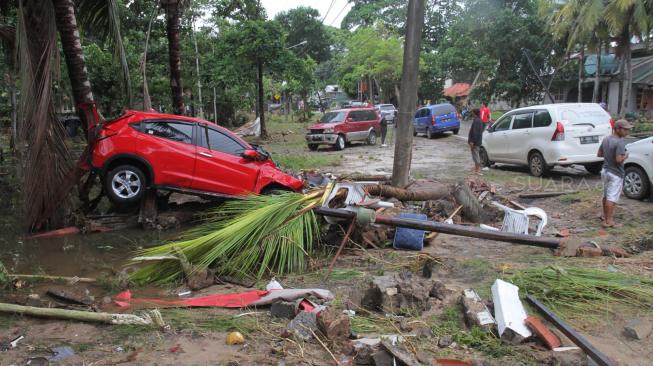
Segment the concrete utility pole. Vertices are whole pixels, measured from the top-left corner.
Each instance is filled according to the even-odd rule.
[[[392,186],[403,187],[408,184],[410,168],[412,157],[413,130],[412,119],[417,100],[417,82],[419,67],[419,57],[421,45],[421,36],[424,18],[424,0],[409,0],[406,34],[405,40],[399,109],[399,115],[397,129],[397,137],[395,147],[392,181]]]

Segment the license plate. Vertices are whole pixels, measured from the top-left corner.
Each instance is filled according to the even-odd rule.
[[[583,144],[591,144],[598,143],[599,141],[599,136],[584,136],[580,137],[580,143]]]

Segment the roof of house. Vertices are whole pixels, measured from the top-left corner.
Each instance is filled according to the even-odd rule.
[[[632,58],[632,69],[633,83],[636,84],[653,85],[653,56],[645,56],[647,57]]]
[[[444,95],[450,97],[466,96],[469,95],[471,85],[467,83],[456,83],[449,87],[444,89],[443,92]]]

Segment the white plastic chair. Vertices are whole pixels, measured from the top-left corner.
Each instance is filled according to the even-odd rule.
[[[480,224],[481,228],[491,230],[523,234],[529,235],[528,231],[529,229],[529,216],[534,216],[539,218],[540,220],[536,228],[535,236],[541,236],[541,234],[548,221],[546,212],[540,208],[534,207],[529,207],[523,210],[516,210],[500,204],[496,202],[492,202],[493,205],[503,210],[504,212],[504,220],[501,229],[498,229],[488,225]]]

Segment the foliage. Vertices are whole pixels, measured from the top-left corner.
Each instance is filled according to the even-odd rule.
[[[318,229],[316,218],[310,208],[317,204],[322,192],[307,195],[293,193],[265,196],[251,196],[246,199],[229,202],[211,212],[202,224],[188,231],[179,241],[140,251],[140,255],[174,255],[179,250],[183,253],[191,264],[199,268],[213,267],[217,273],[261,277],[267,272],[283,274],[304,269],[306,257],[310,255]],[[147,266],[132,274],[131,278],[138,282],[169,282],[179,278],[182,270],[177,263],[165,262]]]
[[[332,43],[330,35],[326,30],[319,18],[319,12],[315,9],[308,7],[300,7],[278,14],[275,19],[287,34],[287,43],[294,53],[299,57],[305,54],[318,63],[324,62],[331,58],[331,52],[330,47]],[[306,44],[300,45],[301,42]]]
[[[563,268],[555,266],[549,266],[542,268],[531,268],[520,271],[511,276],[510,280],[522,290],[522,294],[529,293],[545,304],[554,312],[564,318],[576,321],[584,321],[608,312],[615,312],[625,307],[641,311],[653,311],[653,280],[629,275],[623,273],[578,267]]]

